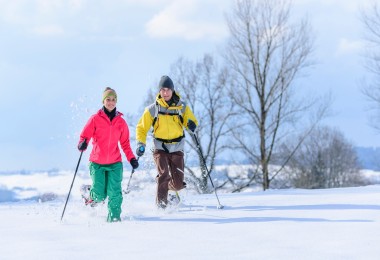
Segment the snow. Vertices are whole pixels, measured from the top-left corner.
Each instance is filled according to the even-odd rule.
[[[335,259],[379,259],[380,251],[379,243],[380,227],[380,185],[361,187],[318,190],[286,189],[227,194],[218,192],[220,201],[225,209],[218,209],[215,194],[199,195],[189,190],[181,192],[183,202],[180,207],[164,211],[156,210],[154,203],[155,188],[153,183],[148,182],[137,187],[133,186],[129,194],[124,195],[122,219],[120,223],[106,223],[107,204],[94,208],[84,206],[80,198],[79,185],[89,183],[88,173],[78,172],[62,223],[60,220],[64,204],[73,176],[73,172],[60,172],[56,174],[40,173],[32,173],[27,175],[9,174],[0,174],[0,197],[7,192],[12,195],[0,204],[0,259],[7,259]],[[143,174],[136,172],[130,184],[140,179],[154,179],[153,175]],[[44,201],[53,191],[57,195],[55,199]],[[123,186],[127,183],[130,175],[126,171]]]

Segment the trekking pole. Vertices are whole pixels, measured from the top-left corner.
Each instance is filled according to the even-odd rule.
[[[82,150],[80,154],[80,155],[76,168],[72,182],[70,188],[69,192],[67,196],[65,204],[61,217],[61,221],[62,221],[65,211],[70,195],[73,185],[78,169],[81,159],[83,152]]]
[[[125,193],[123,194],[128,194],[130,192],[129,188],[133,173],[135,172],[135,170],[133,167],[130,175],[129,180],[127,184],[127,188],[123,191]],[[137,159],[138,162],[140,157],[140,156],[138,156]]]
[[[217,191],[215,187],[211,178],[210,173],[207,166],[201,147],[196,134],[190,131],[189,131],[190,133],[193,137],[196,143],[196,145],[198,149],[201,159],[202,157],[203,164],[205,168],[210,181],[212,186],[214,190],[215,195],[219,205],[218,206],[217,208],[219,209],[223,209],[224,207],[220,202],[217,193]]]

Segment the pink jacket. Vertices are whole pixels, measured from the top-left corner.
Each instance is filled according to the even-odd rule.
[[[120,145],[126,156],[128,161],[135,157],[130,146],[129,133],[129,129],[126,121],[122,118],[123,114],[117,111],[115,116],[111,122],[110,120],[102,109],[101,109],[90,118],[81,133],[79,143],[86,139],[88,144],[91,138],[93,147],[89,159],[92,162],[100,164],[112,164],[118,162],[122,162],[122,159],[118,144],[120,141]]]

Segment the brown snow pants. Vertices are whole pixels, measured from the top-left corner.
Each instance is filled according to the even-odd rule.
[[[178,191],[184,188],[184,153],[181,151],[170,153],[166,153],[165,151],[156,149],[153,154],[154,159],[158,173],[157,178],[156,176],[157,187],[156,202],[159,207],[165,208],[167,204],[168,190]]]

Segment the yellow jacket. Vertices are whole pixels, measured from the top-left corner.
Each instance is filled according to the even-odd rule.
[[[149,131],[153,125],[153,136],[155,139],[155,143],[156,149],[162,149],[161,145],[164,143],[169,146],[172,145],[172,149],[168,149],[172,152],[179,150],[183,150],[183,144],[184,140],[172,141],[184,135],[184,128],[187,128],[188,120],[192,120],[197,125],[199,124],[189,106],[184,102],[180,100],[180,96],[174,91],[172,95],[176,95],[179,101],[175,104],[170,105],[158,94],[154,103],[145,108],[144,112],[136,127],[136,138],[137,142],[145,145],[148,131]],[[179,143],[183,143],[180,146]]]

